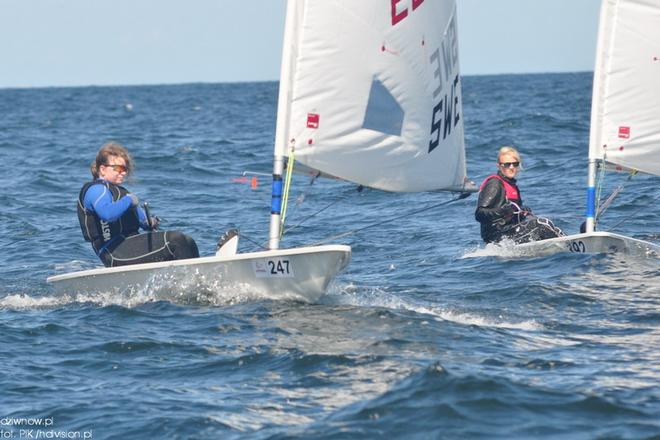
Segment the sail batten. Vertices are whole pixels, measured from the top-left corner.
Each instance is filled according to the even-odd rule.
[[[660,176],[660,88],[658,84],[660,76],[660,28],[657,24],[660,20],[660,3],[645,0],[604,0],[602,4],[593,91],[589,157],[593,160],[601,160],[619,169],[634,170]]]
[[[407,192],[464,188],[466,180],[465,152],[456,24],[456,0],[423,0],[392,2],[377,0],[289,0],[288,7],[299,11],[289,44],[296,48],[285,53],[294,59],[282,61],[292,68],[281,81],[288,81],[289,94],[280,94],[280,99],[287,99],[287,114],[281,125],[278,114],[278,138],[287,138],[289,148],[294,148],[297,161],[324,174],[378,189]],[[279,140],[280,150],[285,141]]]

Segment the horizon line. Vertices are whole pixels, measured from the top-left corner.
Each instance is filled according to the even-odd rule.
[[[271,80],[250,80],[202,81],[166,82],[143,83],[121,84],[107,83],[109,84],[83,84],[61,85],[14,86],[0,86],[0,91],[13,90],[54,89],[100,88],[131,87],[156,87],[175,86],[198,85],[243,84],[256,83],[278,83],[279,79]],[[466,74],[461,74],[461,78],[478,77],[515,76],[531,75],[578,74],[590,73],[593,74],[593,70],[577,70],[573,71],[549,71],[527,72],[478,73]]]

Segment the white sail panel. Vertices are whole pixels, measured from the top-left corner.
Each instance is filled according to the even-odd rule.
[[[375,188],[392,191],[461,190],[466,179],[461,93],[456,25],[456,6],[454,0],[291,0],[296,2],[297,32],[292,33],[294,41],[284,42],[296,48],[289,53],[296,59],[288,63],[292,67],[288,84],[288,126],[278,130],[278,137],[286,136],[287,146],[295,148],[295,158],[304,164],[327,174]]]
[[[660,2],[653,0],[604,0],[602,5],[594,81],[589,155],[591,159],[601,159],[623,169],[632,169],[660,176]]]

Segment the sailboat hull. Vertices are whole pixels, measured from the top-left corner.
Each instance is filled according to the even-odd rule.
[[[178,295],[185,290],[243,292],[248,295],[274,299],[291,299],[313,302],[318,300],[326,291],[329,284],[338,273],[347,266],[351,257],[351,247],[342,245],[320,246],[237,254],[229,256],[218,256],[108,268],[101,268],[53,276],[46,279],[58,293],[74,295],[100,292],[124,295],[128,293],[155,290],[162,294]]]
[[[565,236],[551,239],[521,244],[516,246],[516,254],[535,257],[540,256],[546,256],[564,252],[593,254],[604,253],[619,253],[644,257],[660,257],[660,246],[653,243],[621,235],[605,232],[592,232]]]

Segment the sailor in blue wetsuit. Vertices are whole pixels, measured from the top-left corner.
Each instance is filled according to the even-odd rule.
[[[92,243],[93,248],[103,263],[109,267],[151,262],[164,261],[199,257],[197,245],[192,238],[178,231],[155,231],[159,221],[155,217],[148,219],[144,209],[140,207],[138,198],[121,185],[126,177],[132,170],[132,160],[126,149],[118,143],[110,142],[102,146],[91,166],[91,170],[94,180],[83,185],[79,195],[77,208],[79,221],[84,238]],[[149,232],[139,234],[140,228]]]

